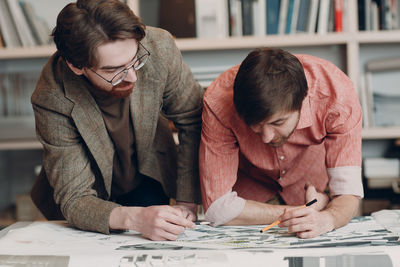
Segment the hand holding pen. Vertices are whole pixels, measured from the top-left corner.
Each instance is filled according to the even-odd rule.
[[[281,223],[281,221],[279,220],[277,220],[275,221],[261,230],[259,231],[262,233]],[[313,200],[309,202],[302,206],[300,207],[303,208],[310,206],[318,201],[316,200],[318,199],[313,199]]]

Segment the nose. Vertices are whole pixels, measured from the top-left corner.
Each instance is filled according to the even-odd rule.
[[[251,129],[259,135],[264,143],[269,143],[273,140],[274,136],[274,131],[270,126],[266,125],[258,125],[256,126],[252,126]]]
[[[124,80],[127,82],[131,82],[133,83],[137,81],[137,75],[136,71],[133,67],[129,69],[128,70],[127,74]]]
[[[274,136],[274,134],[273,130],[265,127],[264,126],[260,134],[261,138],[264,144],[265,143],[269,143],[273,140]]]

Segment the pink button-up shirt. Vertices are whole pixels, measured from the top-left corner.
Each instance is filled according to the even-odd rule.
[[[233,102],[233,84],[239,65],[226,71],[212,83],[205,93],[199,163],[203,205],[206,212],[206,219],[217,225],[225,223],[236,217],[242,212],[246,199],[265,202],[278,193],[288,205],[301,205],[305,203],[305,183],[309,182],[322,192],[328,187],[331,196],[349,194],[363,197],[361,177],[361,145],[362,115],[359,101],[350,79],[339,69],[330,62],[308,55],[296,55],[303,66],[309,87],[307,96],[303,102],[298,125],[293,133],[282,147],[273,148],[263,143],[259,135],[254,132],[240,118],[235,109]]]

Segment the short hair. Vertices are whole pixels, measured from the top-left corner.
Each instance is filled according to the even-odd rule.
[[[65,6],[59,14],[57,18],[57,22],[52,34],[58,51],[64,60],[66,60],[78,68],[98,66],[97,48],[102,44],[113,41],[133,38],[139,41],[145,37],[145,27],[140,18],[136,16],[128,6],[121,1],[117,0],[79,0],[75,3],[71,3]]]
[[[307,82],[302,65],[298,59],[290,53],[281,49],[273,48],[259,48],[249,53],[240,66],[234,81],[234,105],[240,117],[244,120],[247,125],[254,125],[264,120],[269,118],[278,112],[287,112],[296,111],[301,109],[302,103],[307,94],[308,89]]]

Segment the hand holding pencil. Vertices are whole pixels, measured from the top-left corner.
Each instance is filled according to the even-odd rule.
[[[268,230],[277,225],[280,223],[280,220],[277,220],[275,221],[261,230],[259,231],[262,233],[263,233]],[[303,208],[313,205],[311,204],[313,204],[317,202],[317,199],[313,199],[313,200],[307,203],[300,207]]]

